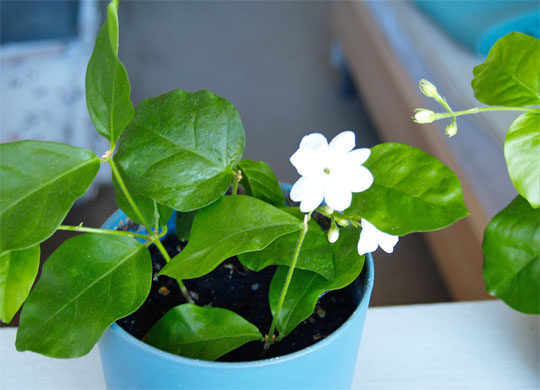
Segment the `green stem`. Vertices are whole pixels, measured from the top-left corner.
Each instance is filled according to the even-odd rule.
[[[60,225],[57,230],[72,231],[83,232],[104,234],[125,236],[133,238],[137,238],[150,239],[150,236],[147,234],[142,234],[124,231],[111,230],[105,229],[93,228],[80,226],[76,226]]]
[[[296,264],[303,242],[308,230],[308,222],[311,217],[312,212],[308,213],[310,214],[305,215],[304,222],[304,227],[300,233],[297,242],[295,250],[286,278],[285,283],[281,292],[278,303],[277,307],[273,316],[273,320],[271,325],[270,330],[265,340],[264,349],[265,353],[269,349],[270,345],[274,342],[274,333],[277,325],[277,321],[278,317],[283,305],[293,274]]]
[[[436,120],[445,118],[454,117],[465,115],[475,114],[477,113],[491,111],[516,111],[533,112],[540,113],[540,108],[514,107],[508,107],[502,106],[500,107],[478,107],[460,111],[456,111],[448,113],[435,113]]]
[[[178,283],[181,290],[182,294],[187,302],[190,303],[195,303],[190,294],[188,290],[182,280],[178,279],[175,279]],[[171,260],[171,259],[163,245],[159,239],[158,239],[154,241],[154,243],[161,253],[165,259],[168,264]]]
[[[236,195],[237,194],[238,186],[239,183],[242,178],[241,171],[242,170],[238,170],[235,177],[233,185],[232,195]]]
[[[166,250],[161,242],[157,230],[153,235],[150,226],[145,219],[129,193],[121,176],[114,162],[112,156],[108,160],[111,166],[113,172],[126,198],[139,219],[141,220],[144,226],[147,230],[151,236],[151,240],[156,246],[168,264],[171,260]],[[180,279],[176,279],[180,287],[182,294],[188,303],[194,303],[184,283]]]
[[[108,159],[111,166],[113,173],[116,177],[117,181],[130,205],[135,213],[149,233],[153,232],[149,224],[145,219],[139,209],[135,202],[129,193],[125,184],[112,157]]]

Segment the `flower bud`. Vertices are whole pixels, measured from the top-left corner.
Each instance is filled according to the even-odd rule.
[[[414,114],[413,119],[416,123],[426,124],[427,123],[432,123],[435,119],[435,114],[433,111],[425,109],[416,109]]]
[[[334,210],[330,207],[326,205],[319,209],[322,214],[328,217],[333,214]]]
[[[457,129],[457,124],[454,122],[453,122],[447,126],[445,132],[445,134],[451,137],[455,135],[456,135],[458,128]]]
[[[431,98],[438,98],[440,97],[436,87],[430,82],[424,79],[421,79],[419,83],[419,88],[424,95]]]
[[[345,227],[349,225],[350,224],[348,219],[343,218],[335,217],[335,220],[338,225],[342,227]]]
[[[328,231],[327,235],[329,243],[334,243],[338,240],[339,236],[339,230],[336,226],[332,226]]]

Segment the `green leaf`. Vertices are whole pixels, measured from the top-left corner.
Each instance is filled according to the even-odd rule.
[[[109,36],[110,41],[113,52],[116,56],[118,55],[119,37],[119,32],[118,13],[117,15],[118,7],[118,0],[111,0],[107,8],[107,18],[108,16],[107,24]]]
[[[118,50],[118,32],[117,1],[112,1],[108,7],[108,21],[104,24],[97,37],[94,49],[88,64],[86,75],[86,99],[89,113],[98,133],[105,137],[114,145],[122,132],[133,118],[134,112],[130,97],[130,86],[127,72],[117,56]]]
[[[99,170],[100,161],[90,150],[53,142],[35,141],[21,141],[0,145],[0,254],[12,250],[28,248],[49,238],[61,223],[77,198],[85,193]]]
[[[242,160],[238,165],[242,172],[242,179],[240,182],[244,188],[247,194],[279,207],[285,205],[285,199],[278,181],[269,165],[262,161]]]
[[[384,143],[373,147],[371,155],[365,164],[374,176],[374,182],[370,188],[363,192],[353,194],[352,204],[344,213],[357,219],[365,218],[379,229],[389,234],[402,236],[412,232],[419,232],[435,230],[445,227],[468,215],[464,202],[462,190],[459,180],[451,170],[434,157],[416,148],[407,145],[395,143]]]
[[[518,195],[509,205],[494,217],[485,230],[482,248],[484,255],[484,262],[483,271],[486,288],[489,293],[498,297],[514,309],[525,313],[540,314],[540,296],[539,292],[540,270],[540,210],[532,208],[524,198]]]
[[[79,357],[89,352],[107,328],[115,321],[135,311],[146,299],[150,290],[152,275],[152,263],[148,249],[136,240],[127,237],[97,234],[83,234],[67,240],[52,254],[44,266],[41,278],[28,298],[23,308],[16,343],[18,351],[29,350],[49,356],[63,358]]]
[[[173,308],[153,326],[144,341],[157,348],[185,357],[213,361],[248,342],[256,340],[262,340],[262,336],[256,326],[252,324],[237,314],[229,310],[215,307],[201,307],[191,304],[183,304]]]
[[[357,244],[359,237],[359,231],[352,227],[340,228],[340,238],[332,247],[335,266],[335,277],[331,282],[315,273],[299,269],[295,269],[281,310],[277,318],[277,328],[281,337],[285,337],[301,322],[312,314],[319,298],[325,291],[340,289],[349,285],[359,276],[364,264],[365,256],[358,255]],[[269,293],[269,301],[274,317],[279,299],[288,271],[288,267],[279,266],[271,282]]]
[[[27,249],[11,251],[0,256],[0,321],[6,323],[10,322],[28,295],[38,272],[40,260],[40,248],[38,244]]]
[[[540,113],[526,113],[519,116],[511,125],[507,133],[504,148],[504,153],[510,177],[518,193],[528,200],[532,207],[536,208],[540,207]]]
[[[137,106],[135,117],[122,136],[119,150],[116,156],[119,163],[123,168],[134,188],[141,194],[179,211],[192,211],[203,207],[215,201],[224,194],[235,176],[234,168],[238,163],[243,153],[245,140],[243,127],[238,113],[232,104],[208,91],[200,91],[193,93],[179,90],[175,90],[154,98],[144,100]]]
[[[158,275],[162,274],[179,279],[188,279],[200,277],[210,272],[224,260],[232,256],[265,248],[274,240],[282,235],[303,229],[303,223],[291,215],[255,198],[244,195],[224,196],[211,205],[199,211],[194,219],[188,245],[164,267]]]
[[[189,239],[194,218],[198,211],[193,211],[191,212],[185,212],[187,213],[178,212],[177,215],[176,225],[177,229],[177,235],[180,241],[187,242]]]
[[[491,49],[485,61],[473,69],[474,78],[471,82],[476,98],[483,103],[490,105],[517,106],[535,105],[540,104],[540,41],[534,37],[517,32],[513,32],[499,39]]]
[[[118,169],[126,187],[133,200],[144,218],[152,227],[155,225],[154,202],[152,199],[141,195],[134,190],[129,180],[123,172],[121,167],[118,165]],[[115,192],[115,200],[117,204],[131,220],[141,225],[144,225],[143,221],[139,218],[129,203],[116,179],[115,175],[112,175],[112,179]],[[158,203],[157,207],[159,215],[159,222],[160,226],[165,226],[172,214],[172,209]]]
[[[330,280],[334,279],[334,263],[332,255],[332,248],[328,240],[326,235],[315,220],[311,219],[308,224],[308,231],[306,235],[298,257],[296,268],[302,269],[315,272]],[[251,270],[257,272],[271,265],[280,265],[289,266],[293,257],[299,234],[298,232],[287,234],[278,238],[267,247],[260,251],[246,253],[238,256],[241,263]],[[298,208],[283,208],[283,210],[291,213],[303,219],[304,214],[299,211]],[[295,210],[298,214],[294,213]]]

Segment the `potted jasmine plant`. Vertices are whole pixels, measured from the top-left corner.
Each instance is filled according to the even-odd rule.
[[[509,176],[518,194],[512,201],[491,220],[485,230],[482,248],[484,256],[483,274],[486,288],[489,293],[500,298],[511,307],[523,313],[540,314],[540,213],[540,107],[540,40],[528,35],[514,32],[499,39],[493,46],[484,62],[474,68],[472,86],[477,100],[489,106],[472,108],[460,111],[453,111],[445,98],[441,96],[434,85],[425,80],[420,80],[420,89],[427,97],[432,98],[446,109],[445,113],[436,113],[427,109],[417,109],[412,119],[419,123],[430,123],[436,120],[451,119],[445,132],[450,138],[457,134],[457,117],[492,111],[515,111],[521,113],[509,127],[504,144],[504,154]]]
[[[329,142],[319,132],[305,136],[290,161],[302,177],[291,187],[280,185],[267,163],[242,159],[245,137],[238,111],[227,101],[211,92],[174,90],[131,106],[129,78],[118,57],[117,0],[108,5],[108,18],[100,32],[86,74],[86,95],[89,112],[98,133],[110,141],[110,148],[100,157],[85,149],[52,142],[24,141],[0,145],[0,318],[7,323],[24,302],[16,343],[18,351],[28,350],[59,358],[76,358],[89,352],[99,340],[107,383],[110,388],[347,388],[351,383],[356,355],[373,282],[372,252],[379,247],[390,253],[401,235],[444,228],[467,214],[459,181],[452,171],[432,156],[408,145],[389,143],[356,150],[354,132],[344,131]],[[88,189],[101,164],[110,164],[119,210],[100,228],[62,225],[62,221],[76,199]],[[33,291],[29,293],[39,265],[39,245],[59,229],[85,233],[68,239],[50,256]]]

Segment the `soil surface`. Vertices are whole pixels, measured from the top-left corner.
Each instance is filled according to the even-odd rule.
[[[202,306],[207,305],[230,309],[257,326],[263,335],[269,331],[272,319],[268,298],[268,289],[276,267],[269,267],[259,272],[253,272],[245,268],[235,256],[225,261],[212,272],[202,277],[184,281],[196,302]],[[289,336],[271,346],[268,352],[263,357],[262,352],[263,342],[253,341],[221,357],[218,361],[250,361],[279,356],[294,352],[316,343],[330,334],[348,319],[359,302],[359,286],[362,276],[357,281],[345,289],[329,292],[319,299],[314,314],[299,325]],[[144,304],[135,312],[117,322],[123,329],[141,340],[156,322],[172,307],[186,303],[175,280],[166,276],[160,276],[153,280],[150,293]],[[174,234],[165,239],[163,243],[171,258],[180,252],[184,246]],[[153,245],[149,247],[152,256],[154,275],[165,265],[165,260]]]

